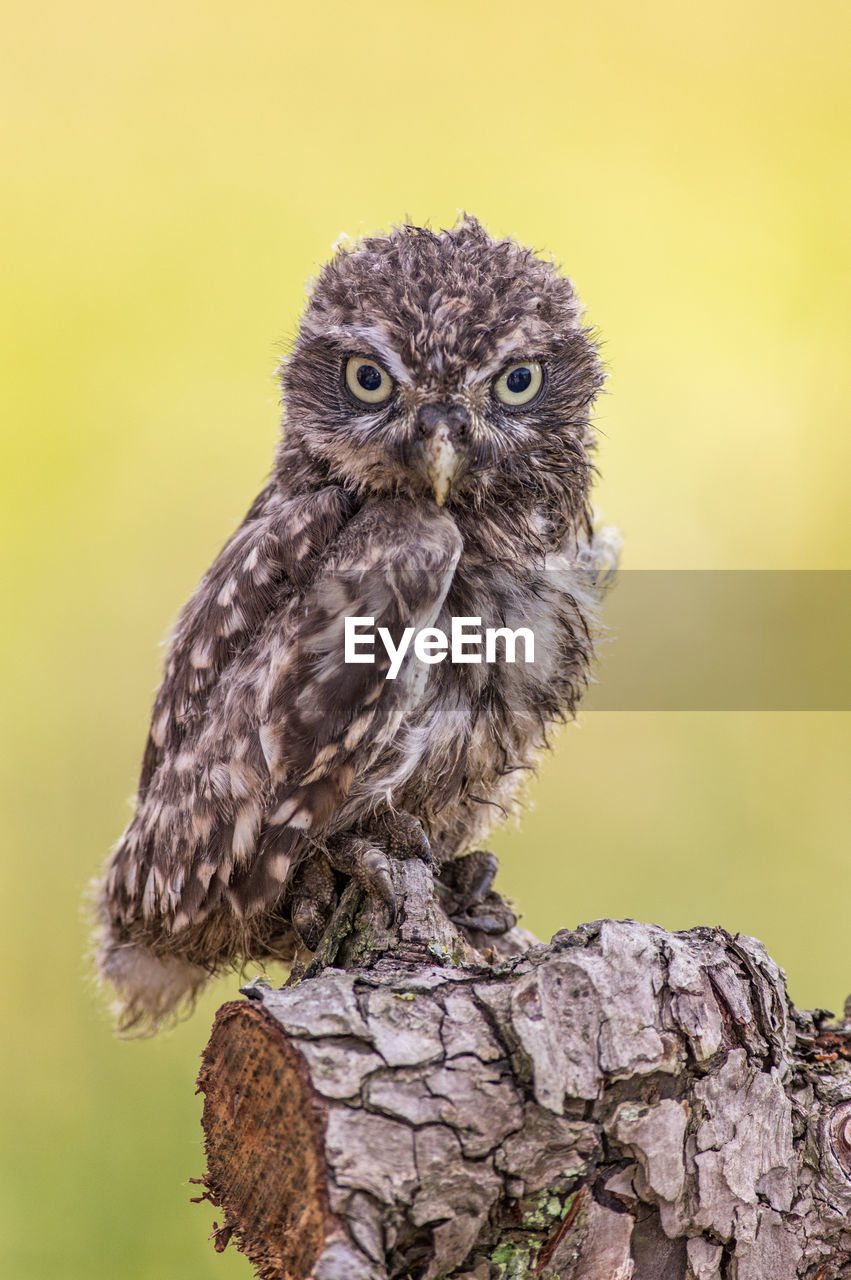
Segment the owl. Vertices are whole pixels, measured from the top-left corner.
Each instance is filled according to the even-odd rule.
[[[99,976],[116,988],[120,1029],[149,1029],[189,1002],[210,976],[241,960],[292,959],[299,947],[315,948],[341,890],[353,877],[394,911],[392,859],[422,856],[452,893],[492,874],[492,860],[476,855],[489,828],[511,810],[554,725],[573,714],[589,677],[595,621],[595,579],[611,557],[612,539],[593,528],[589,505],[593,439],[589,415],[604,375],[573,286],[554,265],[511,239],[496,240],[472,217],[465,216],[441,232],[408,225],[339,248],[314,283],[294,346],[282,365],[283,425],[270,479],[185,606],[174,629],[154,706],[132,820],[109,858],[96,890]],[[476,660],[475,645],[440,660],[419,645],[391,663],[407,635],[447,635],[458,618],[496,630],[525,628],[535,636],[534,661]],[[353,618],[366,640],[353,660],[347,629]]]

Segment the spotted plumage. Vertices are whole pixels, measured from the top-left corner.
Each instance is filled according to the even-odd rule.
[[[418,852],[442,868],[475,849],[493,822],[508,810],[554,723],[573,713],[588,677],[592,646],[594,566],[606,559],[611,545],[593,532],[588,510],[591,405],[601,383],[601,366],[572,287],[554,266],[511,240],[494,241],[474,219],[439,233],[408,226],[339,250],[316,281],[293,349],[282,368],[284,427],[270,480],[185,607],[174,632],[153,713],[133,818],[107,863],[98,894],[100,972],[117,990],[123,1028],[155,1025],[215,972],[238,958],[291,958],[301,941],[314,946],[346,875],[355,875],[389,900],[388,858]],[[344,618],[370,617],[397,640],[405,627],[450,629],[451,617],[481,617],[482,626],[532,627],[536,640],[535,665],[404,662],[392,681],[380,647],[374,664],[344,661]]]

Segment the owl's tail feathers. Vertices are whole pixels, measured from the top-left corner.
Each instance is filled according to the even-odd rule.
[[[179,956],[157,954],[142,940],[125,941],[116,936],[108,922],[98,929],[96,961],[97,974],[101,985],[109,983],[117,996],[111,1007],[116,1020],[116,1030],[121,1035],[138,1037],[153,1034],[165,1023],[173,1020],[176,1012],[182,1009],[190,1011],[201,988],[211,977],[210,971]]]

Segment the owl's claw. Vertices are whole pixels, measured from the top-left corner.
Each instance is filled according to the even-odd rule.
[[[300,940],[308,951],[315,951],[326,929],[331,917],[330,911],[323,910],[321,905],[313,902],[309,898],[301,897],[294,899],[291,910],[292,924]]]
[[[468,854],[445,863],[441,870],[440,879],[441,883],[447,891],[449,914],[467,910],[472,906],[482,903],[491,888],[498,869],[498,861],[494,853],[484,850],[475,850]]]
[[[432,870],[436,869],[437,861],[420,821],[407,811],[385,810],[356,831],[334,837],[326,846],[327,859],[333,869],[360,882],[371,896],[384,904],[389,929],[397,922],[398,905],[392,877],[391,859],[419,858]]]
[[[395,923],[397,914],[397,903],[393,884],[390,864],[384,851],[369,840],[357,835],[339,836],[327,844],[327,856],[331,866],[336,870],[359,881],[371,896],[380,900],[386,908],[389,927]]]
[[[443,865],[439,883],[439,892],[445,911],[454,924],[460,928],[492,936],[504,935],[517,924],[517,917],[510,907],[492,887],[499,862],[493,853],[483,850],[477,850]]]
[[[388,850],[392,855],[401,858],[419,857],[432,871],[437,867],[437,861],[427,836],[420,821],[408,812],[400,810],[388,810],[380,815],[379,824],[385,831]]]
[[[336,899],[336,888],[332,869],[327,859],[319,853],[315,853],[304,862],[296,873],[290,910],[292,924],[299,938],[308,950],[315,951],[331,919]]]
[[[392,927],[396,922],[397,914],[397,902],[389,862],[381,850],[373,847],[367,850],[361,861],[361,877],[369,890],[382,900],[387,910],[388,927]]]

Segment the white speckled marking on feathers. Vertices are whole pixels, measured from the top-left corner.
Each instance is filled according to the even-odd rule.
[[[588,508],[592,439],[588,415],[603,374],[572,286],[552,265],[510,240],[493,241],[476,221],[465,217],[449,232],[408,227],[341,247],[316,281],[293,350],[281,367],[285,407],[282,437],[270,480],[185,607],[172,637],[143,762],[135,813],[106,866],[98,891],[99,971],[118,991],[120,1026],[149,1028],[197,991],[206,976],[243,957],[291,957],[297,941],[292,922],[294,874],[333,839],[369,832],[384,810],[404,810],[420,821],[441,863],[474,847],[509,807],[556,721],[572,714],[588,678],[595,617],[589,571],[612,550],[606,538],[594,540]],[[484,626],[532,626],[536,635],[536,665],[402,665],[398,679],[385,681],[386,667],[343,663],[343,618],[370,615],[398,635],[404,626],[449,628],[451,616],[481,616]],[[525,408],[510,408],[496,400],[492,383],[508,363],[536,359],[546,372],[542,392]],[[346,388],[343,370],[353,352],[383,367],[395,385],[386,402],[360,404]]]

